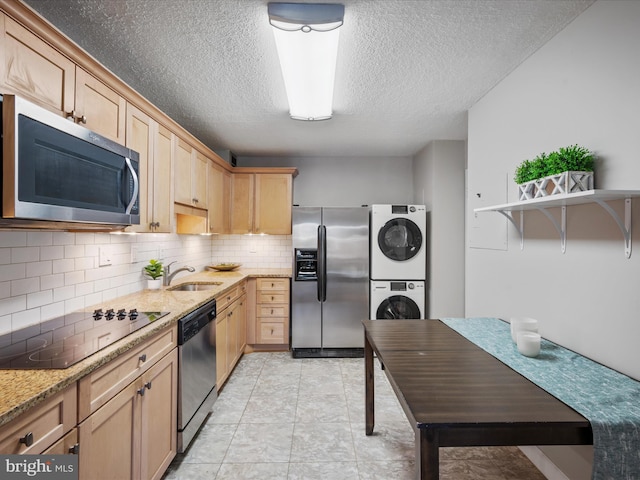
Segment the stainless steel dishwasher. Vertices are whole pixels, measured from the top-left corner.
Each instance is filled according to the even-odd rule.
[[[179,358],[178,381],[178,432],[177,451],[182,454],[188,447],[202,424],[209,414],[217,397],[216,382],[216,338],[215,331],[216,303],[215,298],[179,320],[178,325],[178,350]]]

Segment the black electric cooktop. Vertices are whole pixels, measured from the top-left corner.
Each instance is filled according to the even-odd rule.
[[[139,312],[135,309],[129,310],[108,309],[91,312],[75,312],[15,331],[0,336],[0,369],[65,369],[133,332],[150,324],[169,313],[170,312]]]

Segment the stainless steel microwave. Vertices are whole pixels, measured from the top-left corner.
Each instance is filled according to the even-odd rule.
[[[15,95],[2,95],[2,150],[3,154],[2,187],[2,218],[121,225],[139,224],[139,157],[138,153]]]

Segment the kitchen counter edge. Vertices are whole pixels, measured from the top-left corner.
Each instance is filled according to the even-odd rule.
[[[0,427],[10,422],[25,412],[139,344],[168,327],[177,324],[178,320],[209,301],[224,294],[245,279],[254,277],[291,278],[291,269],[244,269],[224,272],[208,270],[176,278],[171,286],[156,290],[144,290],[85,308],[86,312],[99,308],[112,308],[116,304],[121,308],[136,308],[140,311],[169,311],[170,313],[156,322],[135,332],[79,362],[65,369],[0,369]],[[177,291],[169,289],[183,283],[212,283],[221,282],[214,289],[200,291]]]

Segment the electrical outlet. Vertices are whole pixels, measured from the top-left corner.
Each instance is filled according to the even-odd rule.
[[[110,248],[108,247],[99,247],[99,265],[100,267],[112,265],[112,261]]]
[[[130,263],[136,263],[140,261],[140,246],[137,244],[132,244],[131,247],[131,258]]]

